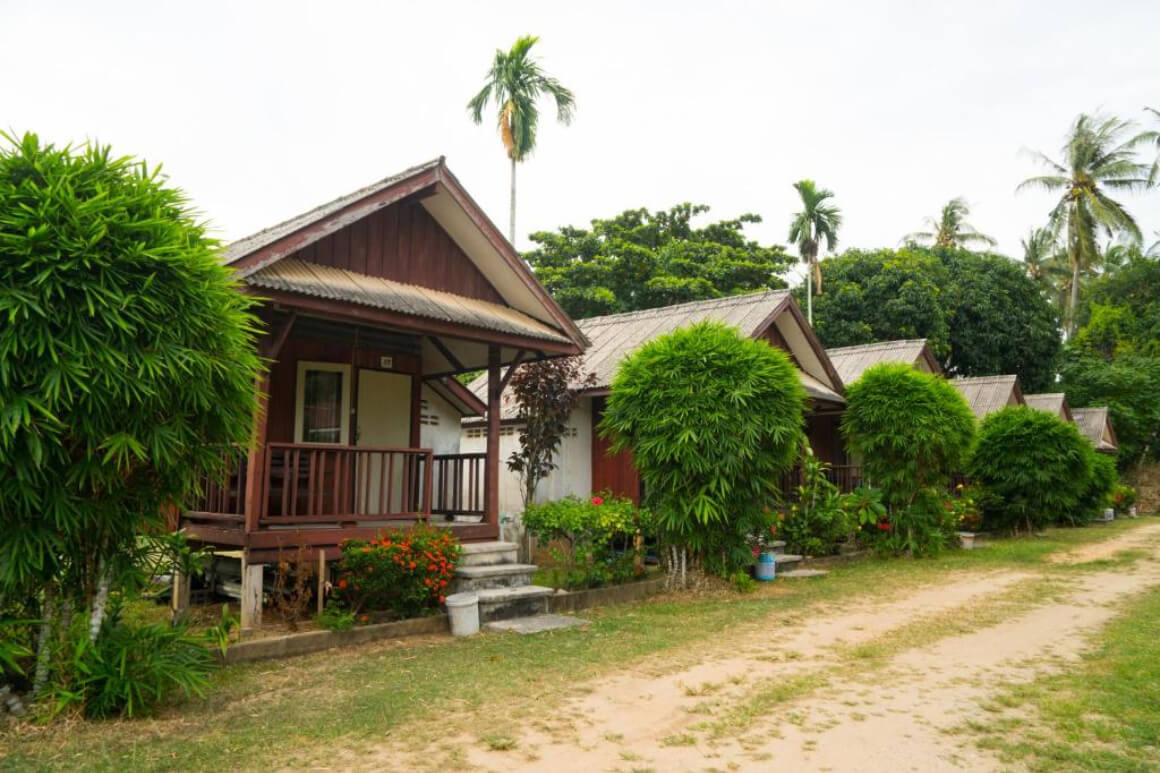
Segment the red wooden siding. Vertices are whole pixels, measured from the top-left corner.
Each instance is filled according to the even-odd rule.
[[[641,490],[639,478],[629,451],[613,454],[607,453],[611,442],[600,437],[598,426],[603,414],[605,397],[593,398],[592,465],[592,492],[606,491],[618,496],[629,498],[639,505]]]
[[[504,300],[474,264],[419,202],[405,201],[380,210],[288,256],[326,265],[502,304]]]
[[[806,432],[812,449],[816,457],[832,465],[840,465],[845,463],[845,452],[839,428],[840,416],[836,414],[815,414],[807,417]]]

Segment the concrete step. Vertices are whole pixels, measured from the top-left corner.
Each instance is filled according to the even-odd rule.
[[[499,541],[468,543],[462,545],[459,566],[483,566],[507,563],[513,563],[517,561],[518,546],[514,543]]]
[[[455,583],[456,592],[479,590],[493,588],[507,588],[530,584],[532,575],[537,569],[536,565],[526,564],[504,563],[478,566],[458,566],[455,571],[456,578]]]
[[[775,553],[781,551],[785,548],[786,544],[785,540],[776,540],[771,542],[767,543],[767,548],[773,550]]]
[[[802,562],[804,556],[792,554],[777,553],[775,556],[775,563],[776,571],[779,572],[784,568],[788,569],[796,566]]]
[[[559,630],[585,625],[588,621],[571,616],[550,614],[541,614],[529,617],[520,617],[494,621],[483,624],[484,630],[491,632],[507,632],[521,634],[533,634],[546,631]]]
[[[555,593],[555,589],[543,586],[526,585],[518,587],[482,589],[475,591],[479,598],[479,611],[481,624],[491,621],[533,616],[548,613],[547,598]]]

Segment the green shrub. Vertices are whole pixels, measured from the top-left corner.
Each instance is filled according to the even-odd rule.
[[[1050,523],[1075,518],[1081,510],[1081,500],[1092,476],[1093,455],[1090,444],[1079,433],[1075,426],[1050,413],[1021,406],[1011,406],[990,415],[983,421],[970,466],[970,476],[983,491],[980,501],[985,529],[1034,531]]]
[[[529,506],[523,517],[523,524],[542,545],[549,545],[553,559],[558,566],[553,581],[557,585],[571,589],[588,588],[628,581],[637,576],[634,547],[638,529],[642,538],[653,535],[650,513],[646,510],[638,510],[632,500],[599,494],[585,499],[573,496],[542,504]]]
[[[615,451],[631,451],[646,492],[646,503],[655,515],[660,539],[673,578],[687,562],[724,577],[753,562],[748,536],[769,530],[780,476],[793,464],[802,440],[805,394],[789,356],[764,342],[741,337],[736,330],[719,323],[702,322],[652,340],[619,364],[601,427]]]
[[[1125,484],[1117,483],[1113,489],[1111,500],[1112,506],[1116,508],[1118,512],[1127,512],[1134,506],[1137,500],[1137,492],[1135,488]]]
[[[202,638],[191,636],[183,625],[172,626],[165,624],[135,625],[124,622],[115,615],[107,619],[95,643],[90,643],[86,632],[82,632],[75,650],[72,669],[76,680],[71,688],[56,688],[56,710],[79,704],[86,716],[100,718],[117,716],[132,717],[150,713],[175,693],[201,696],[208,683],[208,675],[213,666],[213,659]]]
[[[323,611],[316,616],[315,621],[321,628],[332,631],[346,631],[354,627],[355,621],[355,613],[348,610],[336,603],[329,603],[324,607]]]
[[[409,529],[386,531],[373,541],[349,540],[343,544],[335,588],[335,597],[356,615],[362,612],[387,612],[398,618],[407,618],[429,613],[445,600],[445,593],[453,578],[461,547],[450,531],[419,525]],[[360,622],[369,622],[369,616],[359,615]]]
[[[802,459],[802,483],[795,488],[791,503],[781,516],[777,528],[777,536],[785,541],[789,551],[806,555],[818,556],[836,553],[840,545],[851,540],[859,527],[855,514],[843,507],[843,500],[837,487],[824,476],[828,465],[815,457],[809,447],[805,444]]]
[[[1076,510],[1070,513],[1061,514],[1060,522],[1072,525],[1082,525],[1101,515],[1106,508],[1113,506],[1112,501],[1113,492],[1118,484],[1118,476],[1114,456],[1098,452],[1088,443],[1088,450],[1092,473],[1080,496]]]
[[[758,586],[758,582],[746,571],[742,570],[738,570],[729,575],[729,582],[735,591],[742,594],[749,594],[755,592]]]
[[[961,469],[967,459],[975,433],[975,419],[964,399],[952,385],[938,376],[918,371],[908,365],[882,364],[868,369],[860,379],[847,388],[847,409],[841,422],[849,450],[863,459],[864,472],[873,485],[881,489],[886,502],[892,509],[909,507],[921,491],[928,489],[946,489],[950,474]]]
[[[875,546],[882,552],[890,554],[907,554],[913,556],[931,556],[957,544],[957,531],[960,527],[960,511],[955,499],[942,489],[926,488],[919,491],[909,505],[892,509],[888,521],[880,522]]]

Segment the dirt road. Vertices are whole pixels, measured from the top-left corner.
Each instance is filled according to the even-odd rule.
[[[642,672],[622,673],[586,685],[548,720],[507,728],[512,748],[488,748],[476,735],[448,738],[442,749],[466,769],[505,771],[683,771],[688,770],[881,771],[998,770],[998,761],[976,747],[969,736],[950,732],[965,725],[1001,684],[1028,680],[1072,662],[1128,596],[1160,582],[1160,525],[1153,524],[1062,557],[1056,571],[998,571],[985,575],[953,576],[902,599],[826,611],[785,629],[748,632],[709,651],[679,654]],[[1077,564],[1110,559],[1126,548],[1149,554],[1131,563],[1073,571]],[[399,759],[400,748],[383,749],[380,761]],[[355,763],[373,765],[373,755]]]

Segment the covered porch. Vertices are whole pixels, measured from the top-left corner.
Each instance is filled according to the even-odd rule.
[[[304,550],[311,561],[335,560],[345,540],[373,538],[383,530],[425,522],[450,528],[464,542],[495,540],[499,534],[500,410],[502,389],[520,362],[581,353],[586,340],[538,283],[518,255],[482,213],[439,159],[361,190],[229,246],[225,257],[241,281],[241,290],[260,299],[260,352],[269,365],[256,387],[260,396],[250,448],[232,450],[229,474],[205,482],[199,497],[182,508],[177,520],[191,541],[237,553],[242,559],[242,627],[252,628],[260,618],[264,566]],[[482,452],[460,453],[460,421],[471,415],[487,415],[487,444]],[[484,371],[495,386],[482,400],[457,381],[456,374]]]

